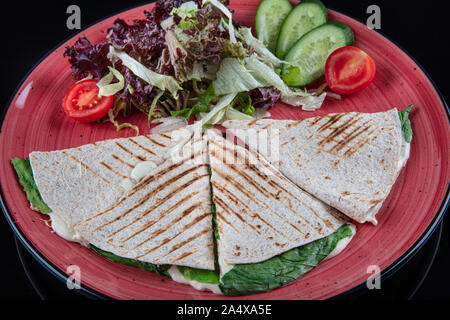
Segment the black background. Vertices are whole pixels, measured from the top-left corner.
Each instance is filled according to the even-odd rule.
[[[78,33],[66,28],[67,6],[74,4],[80,6],[82,14],[82,29],[116,12],[148,2],[132,0],[110,1],[61,0],[59,1],[14,1],[2,6],[3,15],[0,21],[0,108],[6,108],[9,100],[22,79],[38,61],[65,39]],[[443,5],[445,1],[384,1],[374,0],[366,1],[322,0],[327,7],[349,15],[364,23],[369,18],[366,12],[368,5],[377,4],[381,9],[381,32],[402,47],[424,67],[448,101],[450,92],[449,65],[448,10]],[[0,239],[2,255],[0,270],[2,277],[4,290],[0,290],[0,298],[25,299],[39,299],[24,272],[17,254],[14,236],[5,219],[0,218]],[[450,250],[450,221],[444,221],[439,249],[429,273],[422,285],[415,295],[414,299],[450,299]],[[386,288],[375,294],[366,292],[358,298],[406,299],[409,294],[400,293],[400,288],[409,286],[413,283],[418,283],[423,272],[431,258],[434,246],[439,240],[436,235],[412,266],[403,268],[394,278],[386,282]],[[32,267],[37,272],[41,283],[49,287],[62,287],[60,283],[47,274],[45,270],[36,265]],[[79,294],[62,291],[57,292],[57,298],[78,298]],[[24,253],[25,258],[29,259],[28,254]],[[50,299],[56,295],[49,294]]]

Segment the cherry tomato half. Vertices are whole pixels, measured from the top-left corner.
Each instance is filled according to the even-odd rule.
[[[338,49],[331,54],[326,61],[325,70],[325,76],[327,83],[331,90],[339,94],[351,94],[359,91],[367,87],[372,81],[375,75],[376,69],[374,60],[362,50],[353,46],[347,46]]]
[[[63,101],[63,109],[68,116],[80,122],[91,122],[96,121],[104,117],[113,104],[114,96],[106,97],[98,97],[99,89],[96,80],[89,79],[78,82],[71,87],[66,94]]]

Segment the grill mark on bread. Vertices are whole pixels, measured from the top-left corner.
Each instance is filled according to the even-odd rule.
[[[195,177],[183,185],[179,187],[169,194],[160,200],[154,205],[141,214],[141,216],[133,221],[129,224],[116,231],[107,237],[111,237],[128,227],[135,223],[139,221],[150,213],[157,208],[163,204],[174,196],[176,196],[179,191],[190,186],[190,185],[203,178],[209,176],[209,174]],[[94,231],[97,231],[106,226],[120,220],[135,210],[140,206],[149,200],[151,196],[161,191],[161,185],[160,185],[147,194],[137,202],[135,206],[113,220],[99,227]],[[167,209],[163,214],[160,214],[160,218],[164,217],[167,213],[174,209],[191,198],[195,195],[199,193],[199,190],[189,195],[184,198],[170,208],[172,210]],[[164,185],[163,189],[164,188],[168,185]]]
[[[253,185],[259,192],[269,199],[275,199],[279,202],[282,202],[276,194],[272,193],[261,186],[252,178],[242,171],[238,170],[232,165],[228,166],[233,169],[237,174],[243,176],[249,184]],[[259,176],[265,181],[273,187],[277,187],[282,189],[292,197],[306,207],[307,207],[302,201],[294,196],[281,186],[274,181],[269,179],[268,177],[261,174],[259,170],[257,170],[255,166],[248,165],[247,168],[251,170]],[[303,235],[303,232],[290,222],[286,219],[278,214],[274,211],[271,212],[281,219],[287,224],[289,225]],[[290,208],[293,214],[297,215],[293,208]],[[305,223],[309,224],[309,222],[302,218],[305,222]],[[267,207],[264,203],[263,205]]]
[[[350,157],[357,152],[368,143],[371,139],[371,135],[373,132],[369,134],[368,133],[368,138],[365,139],[358,142],[356,146],[350,148],[344,153],[344,157],[346,158]]]
[[[62,154],[69,157],[76,162],[77,162],[83,167],[90,172],[95,176],[103,181],[108,184],[111,182],[101,176],[93,170],[83,162],[72,154],[68,154],[66,151],[62,151]]]
[[[255,125],[255,124],[260,120],[257,119],[253,120],[248,123],[248,127],[251,127]]]
[[[206,234],[211,233],[211,229],[207,228],[208,229],[205,229],[192,236],[186,240],[173,246],[172,247],[168,253],[164,256],[163,257],[167,256],[180,249],[188,244],[193,241],[202,236]],[[196,223],[199,222],[208,216],[206,214],[205,217],[202,217],[202,216],[197,219]],[[160,259],[161,258],[157,259],[160,260]]]
[[[170,166],[159,172],[147,177],[130,190],[126,196],[121,198],[117,203],[104,211],[99,213],[98,214],[87,219],[77,224],[80,225],[88,222],[116,208],[128,198],[132,196],[141,189],[148,185],[149,183],[158,178],[166,173],[179,167],[183,165],[181,162]],[[207,166],[206,164],[195,167],[183,172],[172,178],[167,181],[162,182],[164,185],[164,187],[167,187],[185,175],[190,173],[202,167]],[[152,194],[156,193],[161,185],[160,185],[145,195],[149,197]]]
[[[129,163],[124,161],[117,156],[118,155],[112,154],[111,157],[116,160],[125,165],[133,169],[134,169],[135,166]]]
[[[340,125],[335,128],[334,129],[331,133],[321,141],[317,144],[321,146],[322,146],[332,141],[343,133],[349,128],[359,121],[359,119],[357,116],[353,116],[345,122],[346,123]]]
[[[124,179],[128,178],[127,177],[119,173],[113,169],[108,165],[102,161],[101,163],[100,161],[100,165],[101,165],[114,174]]]
[[[184,259],[189,256],[190,256],[195,253],[199,251],[197,250],[195,250],[191,252],[187,252],[183,253],[179,256],[173,260],[172,259],[172,263],[174,263],[180,260]]]
[[[263,195],[268,198],[273,197],[276,195],[266,189],[261,185],[258,184],[257,181],[256,181],[246,173],[245,172],[238,169],[237,169],[235,165],[229,165],[228,167],[241,176],[252,186]]]
[[[182,161],[180,161],[158,172],[156,172],[152,175],[148,176],[145,178],[138,184],[132,189],[130,191],[127,196],[131,196],[133,195],[142,188],[146,186],[151,182],[165,175],[165,174],[182,166],[186,164]],[[198,169],[203,167],[207,167],[207,164],[203,164],[196,167],[193,167],[187,170],[168,180],[166,183],[171,183],[175,180],[177,180],[184,175],[186,175]]]
[[[127,242],[141,233],[149,229],[160,220],[177,208],[182,204],[188,200],[189,200],[189,197],[185,197],[180,201],[176,203],[168,209],[162,213],[160,213],[158,218],[148,223],[143,226],[136,232],[125,239],[120,242],[122,243]],[[153,231],[148,237],[151,238],[155,238],[160,235],[164,233],[174,225],[189,215],[193,212],[198,208],[201,207],[201,203],[197,203],[182,212],[181,215],[172,220],[169,224],[167,224],[164,228]],[[141,219],[146,213],[145,213],[141,217],[134,221],[130,224],[121,229],[122,230],[133,224]],[[192,197],[198,194],[198,192],[194,192],[191,196]],[[153,208],[150,208],[148,214],[152,211]]]
[[[261,193],[267,197],[267,198],[276,199],[279,201],[275,194],[271,193],[264,188],[264,192],[253,179],[243,172],[236,169],[233,165],[227,166],[238,174],[242,176]],[[247,167],[262,178],[263,180],[267,182],[273,186],[273,184],[284,191],[303,205],[307,207],[302,201],[293,195],[279,184],[265,176],[253,165],[247,163]],[[234,187],[241,191],[240,187],[233,179],[229,179],[229,176],[217,170],[214,172],[223,179],[230,182]],[[262,205],[269,209],[273,214],[284,220],[287,224],[291,226],[300,233],[303,234],[303,232],[295,226],[272,210],[264,203]],[[261,203],[257,198],[255,194],[246,189],[245,194],[249,193],[253,196],[253,200]],[[320,233],[320,229],[313,226],[306,220],[304,218],[300,217],[307,224],[314,228]],[[236,147],[234,147],[234,156],[236,160],[239,155]],[[266,169],[272,170],[272,168],[264,162],[262,162]],[[267,225],[275,230],[275,229],[258,215],[259,219],[266,223]],[[224,152],[232,153],[230,149],[223,149]],[[278,173],[274,172],[279,178],[283,179]],[[290,208],[293,213],[297,216],[297,213]],[[248,152],[252,153],[249,149]],[[269,192],[269,195],[265,194]],[[222,189],[222,191],[226,189]]]
[[[164,148],[165,147],[167,146],[155,140],[149,136],[143,136],[147,139],[152,143]]]
[[[270,123],[266,125],[259,130],[258,131],[262,130],[266,130],[272,126],[272,123]]]
[[[114,236],[130,226],[137,222],[145,215],[146,215],[157,208],[159,206],[169,199],[166,197],[158,202],[158,203],[154,205],[149,209],[142,213],[140,217],[134,220],[130,223],[120,228],[107,236],[109,238],[113,237]],[[163,218],[166,214],[170,213],[174,208],[175,210],[175,206],[173,206],[165,212],[164,213],[164,214],[159,213],[158,219],[156,219],[146,224],[145,226],[150,227],[157,223],[159,219]],[[190,200],[189,196],[185,196],[185,197],[178,201],[179,202],[175,205],[180,205]],[[122,243],[128,240],[129,240],[130,237],[124,240],[122,238]],[[198,194],[198,192],[195,192],[190,196],[194,195]],[[119,217],[117,221],[121,219],[123,217]],[[136,235],[136,233],[132,235]]]
[[[319,127],[317,131],[319,132],[323,132],[335,123],[339,121],[344,115],[345,114],[334,114],[334,115],[330,117],[328,121],[320,127]],[[321,117],[323,118],[319,118],[319,120],[328,118],[326,117]]]
[[[126,152],[137,159],[141,161],[145,161],[146,159],[146,158],[139,155],[137,155],[118,142],[116,140],[115,144],[124,151]]]
[[[234,214],[241,222],[247,225],[253,229],[256,233],[260,235],[261,234],[254,226],[250,224],[238,213],[230,207],[226,205],[226,203],[217,195],[218,196],[214,196],[214,202],[221,206],[222,210],[226,213],[230,214]],[[236,230],[234,227],[232,228]]]
[[[169,139],[167,140],[171,140],[173,139],[169,136],[163,133],[160,133],[159,135],[164,138]]]
[[[164,246],[174,240],[178,237],[183,234],[189,229],[206,218],[212,214],[210,213],[206,213],[200,216],[195,219],[190,223],[184,227],[185,228],[172,237],[164,239],[159,245],[149,250],[143,254],[135,258],[138,259],[144,257],[153,252]],[[208,228],[198,233],[192,237],[183,242],[176,245],[172,247],[170,252],[164,256],[159,258],[160,259],[177,250],[193,240],[198,237],[207,232],[211,232],[211,229]],[[151,240],[152,239],[148,239],[136,246],[133,250],[134,250]]]
[[[344,140],[338,142],[330,151],[340,151],[352,141],[367,131],[372,127],[370,126],[363,127],[367,124],[367,122],[362,125],[358,127],[346,136],[342,139]]]
[[[304,206],[304,207],[309,209],[321,220],[325,223],[325,219],[318,215],[311,207],[306,205],[305,203],[295,196],[289,191],[275,181],[270,179],[265,174],[264,176],[256,166],[249,163],[247,163],[247,167],[255,173],[275,189],[280,189]],[[275,175],[282,180],[289,181],[288,179],[283,176],[279,173],[273,170],[271,166],[264,160],[260,154],[252,152],[251,149],[247,152],[251,153],[259,159],[266,169],[271,171]],[[318,228],[314,226],[308,221],[302,217],[297,215],[293,208],[290,208],[293,213],[301,219],[308,225],[315,229],[320,235],[322,232],[322,228]],[[271,211],[276,215],[281,218],[299,232],[303,234],[304,233],[294,225],[280,216],[275,212]],[[237,158],[238,154],[236,146],[233,151],[236,158]],[[267,191],[272,196],[280,202],[279,198],[274,194]],[[244,175],[244,173],[238,170],[234,171],[241,175]],[[229,149],[225,149],[224,152],[230,152]],[[235,184],[235,187],[239,189]],[[260,192],[264,194],[261,190]],[[266,197],[270,197],[266,195]]]
[[[216,215],[218,219],[226,224],[231,228],[234,230],[235,230],[236,233],[241,234],[241,232],[236,229],[221,213],[216,211]]]
[[[141,149],[150,154],[154,156],[158,156],[156,154],[147,148],[143,146],[137,142],[132,139],[129,139],[130,142],[134,144]]]
[[[301,123],[305,120],[297,120],[299,121],[295,121],[288,124],[287,127],[289,129],[291,129],[301,124],[303,124]]]
[[[227,190],[216,185],[215,185],[213,181],[213,187],[219,191],[225,194],[228,198],[233,199],[235,203],[239,203],[250,212],[251,212],[250,208],[243,202],[232,194],[232,193]],[[283,233],[279,231],[266,221],[258,214],[254,212],[253,211],[254,217],[256,217],[260,220],[270,228],[281,235],[285,238],[286,238]],[[215,173],[225,180],[228,181],[226,177],[225,178],[219,174],[216,170]]]
[[[316,117],[309,125],[308,127],[311,127],[317,123],[324,118],[322,117]]]

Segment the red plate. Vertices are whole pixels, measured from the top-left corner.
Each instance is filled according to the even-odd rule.
[[[402,109],[412,103],[415,107],[411,117],[414,134],[410,158],[378,216],[379,225],[375,227],[369,224],[358,225],[358,233],[342,254],[321,264],[311,272],[292,284],[264,294],[240,297],[246,299],[323,299],[338,295],[365,283],[368,277],[368,266],[377,265],[385,276],[394,270],[412,254],[428,237],[442,216],[448,200],[450,131],[446,107],[433,85],[418,65],[398,47],[379,34],[368,29],[365,25],[336,12],[330,12],[330,18],[349,24],[355,32],[356,45],[373,57],[377,65],[377,73],[373,83],[360,93],[346,97],[341,101],[328,100],[319,111],[312,113],[279,104],[272,111],[273,117],[280,119],[298,119],[331,113],[352,111],[371,112],[385,111],[395,106]],[[109,261],[90,250],[64,240],[53,234],[43,222],[44,217],[30,210],[24,194],[18,183],[10,162],[12,157],[27,157],[31,151],[48,151],[72,147],[106,139],[133,135],[133,131],[127,130],[117,133],[111,124],[83,124],[72,121],[62,112],[61,101],[66,91],[73,82],[68,61],[63,57],[64,47],[73,44],[77,38],[73,38],[54,51],[36,67],[22,85],[15,96],[3,121],[0,139],[1,160],[0,173],[4,211],[12,227],[28,248],[46,267],[63,280],[67,277],[66,270],[69,265],[80,265],[83,288],[90,293],[121,299],[223,299],[224,297],[196,290],[150,273]],[[258,0],[231,1],[231,8],[235,10],[235,18],[247,26],[253,26]],[[105,36],[105,30],[110,27],[117,16],[98,23],[81,34],[96,42],[100,42]],[[119,14],[130,21],[136,18],[142,18],[144,9],[150,10],[153,5],[147,5]],[[148,132],[145,116],[138,115],[131,121],[136,121]]]

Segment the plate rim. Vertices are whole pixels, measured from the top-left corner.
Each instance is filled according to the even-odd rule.
[[[438,225],[442,222],[450,203],[450,182],[448,180],[446,194],[433,219],[425,230],[416,241],[398,258],[388,266],[381,271],[380,278],[387,279],[397,272],[410,261],[429,239],[436,229]],[[49,272],[65,284],[70,277],[45,257],[32,243],[17,226],[10,210],[6,204],[2,188],[0,188],[0,206],[5,217],[15,236],[32,256]],[[12,102],[17,95],[22,86],[39,65],[66,42],[79,36],[88,29],[103,21],[112,17],[131,10],[146,6],[157,1],[153,0],[143,4],[132,6],[103,17],[86,26],[78,32],[65,38],[48,51],[42,58],[37,61],[23,77],[13,92],[10,98],[5,105],[8,106],[3,111],[0,117],[0,129],[2,128],[4,121]],[[447,115],[447,120],[450,126],[450,110],[445,98],[437,85],[425,68],[405,49],[389,36],[377,29],[376,32],[393,44],[410,58],[421,70],[430,82],[439,97]],[[89,298],[94,298],[102,300],[115,299],[98,291],[82,283],[78,292],[83,295]],[[363,282],[350,289],[328,298],[328,300],[341,299],[360,292],[365,288],[366,282]],[[352,15],[340,10],[336,10],[333,6],[328,6],[327,9],[343,15],[359,23],[364,25],[364,23]]]

